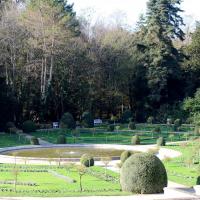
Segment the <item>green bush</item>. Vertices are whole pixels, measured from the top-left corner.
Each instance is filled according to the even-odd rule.
[[[155,117],[152,116],[148,117],[147,122],[147,123],[152,124],[154,123],[154,118]]]
[[[63,135],[59,135],[61,136],[58,136],[57,140],[57,144],[66,144],[66,137]]]
[[[196,185],[200,185],[200,176],[198,176],[196,181]]]
[[[86,167],[89,167],[94,166],[94,158],[87,154],[85,154],[81,156],[80,163]]]
[[[31,145],[39,145],[39,141],[37,137],[32,137],[30,143],[31,141]]]
[[[16,129],[16,127],[14,123],[12,122],[8,122],[6,123],[5,132],[7,133],[11,133],[11,129],[12,130]],[[15,133],[16,133],[16,132],[15,131]]]
[[[129,110],[127,110],[122,114],[121,121],[123,123],[128,123],[131,121],[129,120],[133,118],[133,113]]]
[[[136,126],[134,122],[130,122],[128,127],[129,127],[130,130],[135,130],[136,128]]]
[[[64,113],[62,117],[61,116],[60,124],[60,128],[67,129],[75,129],[76,127],[76,123],[73,117],[70,113]]]
[[[37,128],[36,127],[35,123],[33,122],[34,121],[28,120],[24,122],[22,126],[22,129],[24,133],[28,133],[35,132]]]
[[[112,132],[114,131],[115,127],[112,123],[111,125],[108,125],[107,130],[107,131]]]
[[[132,152],[130,151],[126,151],[122,152],[122,153],[120,157],[121,163],[124,163],[132,154]]]
[[[159,137],[157,140],[157,145],[160,146],[165,146],[166,145],[166,141],[165,141],[164,137]]]
[[[139,145],[140,143],[140,139],[138,135],[134,135],[136,136],[133,136],[131,140],[131,144],[135,145]]]
[[[163,192],[163,188],[167,186],[167,175],[166,170],[162,162],[155,155],[146,153],[136,153],[127,159],[123,165],[121,169],[120,180],[121,186],[123,191],[141,194],[152,194],[161,193]]]
[[[94,127],[94,120],[92,114],[89,112],[84,112],[82,115],[82,125],[87,128],[90,128]]]

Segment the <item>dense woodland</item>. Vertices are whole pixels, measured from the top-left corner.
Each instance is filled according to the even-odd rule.
[[[100,21],[94,24],[85,16],[77,17],[72,6],[65,0],[30,0],[24,1],[0,0],[0,116],[1,128],[7,121],[13,121],[17,124],[29,119],[43,123],[60,119],[64,112],[70,112],[78,121],[84,111],[90,111],[94,117],[108,119],[113,115],[119,118],[126,109],[131,110],[136,122],[144,122],[150,116],[154,116],[157,122],[164,122],[168,117],[186,119],[193,114],[199,112],[200,92],[195,93],[200,86],[200,26],[197,22],[195,30],[185,33],[184,22],[181,16],[182,11],[180,8],[181,0],[150,0],[147,4],[147,12],[141,16],[135,29],[130,31],[122,24],[116,23],[109,26]],[[196,93],[196,101],[194,97]]]

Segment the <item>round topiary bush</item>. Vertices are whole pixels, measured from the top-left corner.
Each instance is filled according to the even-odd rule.
[[[115,127],[112,123],[111,125],[108,125],[107,130],[107,131],[112,132],[114,131]]]
[[[160,146],[165,146],[166,145],[166,141],[165,141],[164,137],[159,137],[157,140],[157,145]]]
[[[163,192],[163,188],[167,186],[167,175],[166,170],[162,162],[155,155],[146,153],[137,153],[128,158],[123,165],[121,169],[120,180],[121,186],[123,191],[131,192],[141,194],[152,194],[161,193]]]
[[[135,145],[139,145],[140,143],[140,139],[138,135],[134,135],[136,136],[133,136],[131,140],[131,144]]]
[[[129,127],[130,130],[135,130],[136,128],[136,126],[134,122],[130,122],[128,127]]]
[[[61,116],[60,124],[60,128],[67,129],[75,129],[76,127],[76,123],[73,117],[70,113],[64,113],[62,117]]]
[[[39,141],[38,138],[34,137],[32,137],[30,143],[31,141],[31,145],[39,145]]]
[[[82,125],[87,128],[90,128],[94,127],[94,120],[92,114],[89,112],[84,112],[82,115]]]
[[[89,167],[94,166],[94,158],[87,154],[85,154],[81,156],[80,163],[86,167]]]
[[[66,144],[66,137],[63,135],[59,135],[61,136],[58,136],[57,140],[57,144]]]
[[[132,152],[130,151],[125,151],[121,153],[120,159],[121,163],[124,163],[132,154]]]
[[[28,133],[35,132],[37,128],[34,122],[30,120],[25,121],[22,125],[22,129],[24,133]]]
[[[16,131],[17,131],[14,123],[12,122],[8,122],[6,123],[5,132],[8,133],[16,133]]]

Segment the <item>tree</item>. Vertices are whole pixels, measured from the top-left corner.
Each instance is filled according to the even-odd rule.
[[[181,72],[179,63],[181,59],[181,55],[179,51],[173,46],[172,39],[177,38],[183,41],[184,37],[184,34],[180,26],[184,25],[182,17],[178,14],[183,11],[180,8],[181,0],[170,1],[172,0],[150,0],[147,5],[146,19],[143,26],[140,34],[143,41],[144,49],[146,49],[147,55],[146,61],[148,86],[150,91],[148,96],[150,105],[154,108],[158,108],[161,103],[170,103],[180,98],[181,94],[177,94],[177,85],[180,85],[181,77]]]

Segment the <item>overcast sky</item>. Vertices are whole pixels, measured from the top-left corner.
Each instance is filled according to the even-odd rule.
[[[74,3],[74,8],[77,13],[77,15],[81,15],[84,13],[89,13],[85,11],[87,10],[91,10],[93,20],[95,21],[98,19],[111,19],[110,15],[111,16],[115,13],[119,11],[120,11],[121,15],[125,15],[126,17],[126,23],[130,26],[134,26],[137,21],[140,14],[145,12],[146,8],[146,4],[147,0],[68,0],[69,3]],[[183,0],[182,5],[182,9],[185,10],[184,14],[185,21],[187,24],[192,22],[193,20],[193,24],[196,20],[200,20],[200,0]]]

